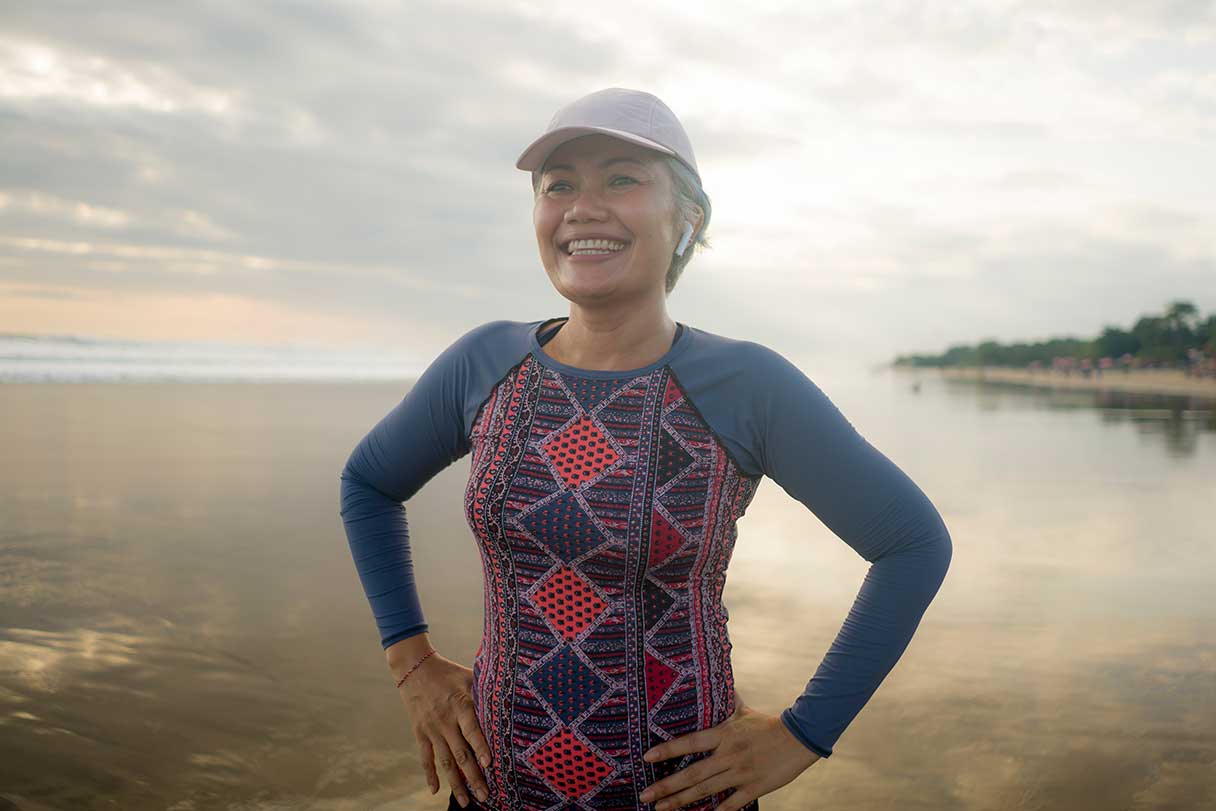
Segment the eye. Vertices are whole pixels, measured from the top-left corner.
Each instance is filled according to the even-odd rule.
[[[615,181],[622,180],[635,185],[638,181],[631,177],[622,175],[617,175],[612,178],[609,185],[618,185]],[[559,186],[564,186],[569,185],[564,181],[559,180],[552,183],[544,189],[545,193],[557,190]]]

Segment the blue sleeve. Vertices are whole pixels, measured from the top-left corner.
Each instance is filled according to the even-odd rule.
[[[863,558],[872,563],[846,620],[818,669],[794,704],[781,713],[782,722],[799,741],[823,757],[829,757],[836,741],[880,685],[906,649],[924,613],[943,582],[952,557],[952,542],[941,516],[923,492],[905,473],[861,436],[822,391],[794,365],[774,351],[761,347],[757,386],[756,442],[763,472],[804,505]]]
[[[354,563],[379,631],[383,648],[428,630],[415,584],[404,503],[435,475],[470,451],[465,424],[465,394],[468,386],[470,341],[474,340],[476,331],[467,333],[437,357],[398,404],[367,433],[351,453],[340,476],[340,511]]]

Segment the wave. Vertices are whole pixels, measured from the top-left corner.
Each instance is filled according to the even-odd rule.
[[[186,382],[265,381],[369,381],[415,379],[425,366],[399,352],[378,347],[333,347],[305,345],[258,345],[213,341],[135,341],[71,335],[30,335],[10,333],[0,335],[0,382],[81,382],[170,381]]]

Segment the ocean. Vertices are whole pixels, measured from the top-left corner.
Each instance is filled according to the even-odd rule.
[[[382,352],[5,337],[0,346],[0,725],[0,808],[443,810],[448,792],[428,793],[410,720],[393,685],[339,517],[339,473],[356,442],[407,393],[419,359]],[[763,809],[1171,809],[1216,807],[1216,539],[1211,509],[1216,490],[1216,421],[1178,399],[1051,391],[895,372],[833,376],[805,369],[866,438],[911,476],[941,512],[955,547],[950,573],[900,661],[837,743],[835,754],[760,801]],[[870,566],[801,504],[765,477],[739,529],[725,590],[736,688],[747,704],[774,717],[804,689],[847,615]],[[415,571],[432,641],[444,656],[468,666],[482,635],[482,562],[462,512],[468,457],[437,474],[406,504]]]
[[[136,341],[74,336],[36,336],[0,334],[0,382],[108,382],[131,381],[194,382],[349,381],[378,381],[417,378],[427,362],[402,351],[373,347],[335,349],[321,345],[253,345],[211,341],[204,342]]]

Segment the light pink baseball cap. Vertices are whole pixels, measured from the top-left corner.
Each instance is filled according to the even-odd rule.
[[[529,145],[518,158],[516,165],[518,169],[535,172],[540,170],[551,152],[565,142],[586,134],[603,133],[674,156],[689,168],[700,179],[691,143],[681,123],[667,105],[654,95],[642,91],[613,87],[590,93],[560,108],[553,116],[544,133]]]

